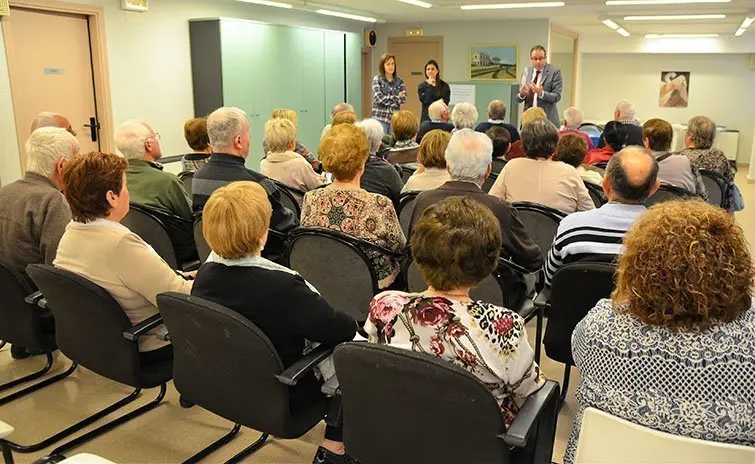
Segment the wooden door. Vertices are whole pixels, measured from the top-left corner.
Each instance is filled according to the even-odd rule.
[[[400,37],[388,39],[388,51],[396,56],[397,68],[397,75],[403,79],[407,89],[407,102],[401,108],[414,112],[419,119],[421,115],[421,105],[418,95],[418,85],[425,80],[424,73],[424,67],[428,60],[433,59],[437,61],[441,69],[441,78],[443,78],[443,56],[442,37]]]
[[[11,76],[11,86],[17,131],[22,154],[21,158],[22,170],[25,170],[26,162],[23,147],[30,133],[31,122],[36,114],[45,111],[58,113],[68,118],[77,136],[82,152],[100,150],[100,139],[96,129],[89,128],[90,118],[97,117],[88,20],[88,16],[11,7],[11,14],[4,22],[8,63]]]

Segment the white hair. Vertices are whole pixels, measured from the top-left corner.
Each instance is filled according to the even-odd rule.
[[[501,120],[505,117],[506,113],[506,108],[504,103],[500,100],[495,99],[491,101],[488,106],[488,116],[492,119],[497,120]]]
[[[370,154],[375,154],[379,148],[384,134],[384,130],[382,124],[378,121],[374,119],[366,119],[357,123],[357,126],[361,128],[365,133],[369,141],[370,147]]]
[[[247,115],[242,109],[235,107],[221,107],[210,114],[207,120],[207,130],[210,144],[215,152],[233,147],[234,142],[234,138],[242,133],[244,129],[244,125],[247,121]]]
[[[491,139],[486,135],[466,128],[456,131],[452,136],[446,150],[445,157],[448,171],[452,179],[471,181],[479,183],[483,178],[492,162],[493,145]]]
[[[56,164],[61,157],[67,160],[78,154],[80,149],[79,144],[75,137],[64,129],[56,127],[43,127],[33,131],[25,145],[25,149],[27,158],[27,171],[35,173],[49,178],[53,176]]]
[[[478,117],[478,112],[475,106],[466,102],[462,102],[455,105],[451,114],[451,119],[454,126],[457,130],[467,128],[471,129],[475,127]]]
[[[444,101],[440,99],[429,105],[428,110],[428,114],[431,120],[436,120],[441,119],[443,112],[447,110],[448,108]]]
[[[118,151],[127,159],[142,159],[146,151],[145,142],[155,133],[146,122],[136,119],[132,119],[121,124],[115,131],[115,144]]]
[[[566,124],[566,129],[578,129],[583,122],[584,117],[583,112],[578,108],[574,107],[570,107],[564,111],[564,117]]]
[[[627,120],[632,120],[635,118],[635,114],[636,108],[634,104],[629,101],[624,99],[625,100],[620,100],[617,104],[616,109],[619,113],[619,116]]]

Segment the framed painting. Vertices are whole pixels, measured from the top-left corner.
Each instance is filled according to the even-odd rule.
[[[512,82],[517,80],[519,74],[518,61],[518,46],[510,44],[478,44],[470,46],[469,63],[469,79],[473,81],[491,81]]]
[[[659,99],[659,107],[668,108],[688,108],[690,77],[691,72],[675,71],[663,71],[661,73]]]

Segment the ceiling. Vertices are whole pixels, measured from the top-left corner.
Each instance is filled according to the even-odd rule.
[[[460,10],[459,6],[463,4],[500,3],[515,1],[530,3],[534,0],[424,0],[434,4],[433,8],[427,9],[403,3],[396,0],[285,0],[298,6],[330,8],[341,11],[371,16],[388,23],[398,23],[415,24],[440,21],[469,21],[527,19],[551,19],[551,23],[571,29],[581,34],[617,34],[601,23],[601,19],[610,18],[634,35],[650,33],[716,33],[729,36],[735,32],[747,13],[755,13],[755,0],[733,0],[729,3],[627,6],[606,6],[604,0],[563,0],[567,6],[555,8],[539,8],[484,10]],[[726,18],[721,20],[647,21],[638,22],[622,20],[627,15],[700,14],[719,13],[726,14]],[[755,25],[747,31],[746,35],[755,35]]]

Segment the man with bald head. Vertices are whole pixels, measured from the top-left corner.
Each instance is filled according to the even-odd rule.
[[[660,184],[657,178],[659,167],[654,157],[642,147],[630,146],[613,155],[607,166],[603,182],[603,190],[609,202],[598,209],[574,213],[562,219],[545,265],[545,283],[549,286],[552,278],[558,269],[567,264],[579,261],[611,261],[623,251],[622,241],[626,233],[635,221],[646,209],[643,202],[659,188]]]
[[[520,139],[520,135],[516,127],[510,124],[503,122],[506,114],[506,105],[500,100],[493,100],[489,103],[488,110],[488,122],[479,122],[475,128],[475,131],[485,133],[492,127],[500,127],[505,129],[509,132],[512,144]]]
[[[353,105],[346,103],[337,103],[333,108],[331,112],[331,119],[335,117],[335,115],[341,112],[348,111],[353,112],[351,113],[356,113]],[[332,124],[327,124],[324,128],[321,134],[321,142],[325,138],[326,134],[331,130]]]
[[[32,121],[30,132],[34,132],[37,129],[43,127],[56,127],[64,129],[75,137],[77,135],[71,125],[70,121],[65,117],[59,114],[51,112],[42,112],[35,116],[35,117]]]

